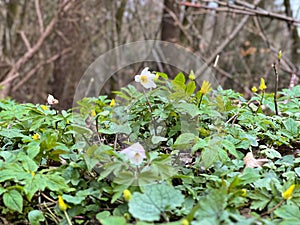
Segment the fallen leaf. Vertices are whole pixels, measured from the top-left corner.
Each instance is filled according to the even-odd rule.
[[[261,159],[255,159],[252,153],[253,152],[248,152],[244,158],[245,167],[251,168],[260,167],[264,164],[268,162],[268,159],[265,158]]]

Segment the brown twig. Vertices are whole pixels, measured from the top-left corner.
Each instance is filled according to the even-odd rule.
[[[26,35],[22,29],[21,31],[19,31],[21,37],[28,51],[32,50],[31,49],[31,46],[29,41],[26,36]]]
[[[14,86],[12,90],[13,92],[17,90],[33,76],[40,68],[46,64],[48,64],[56,60],[63,55],[66,54],[72,50],[71,48],[66,48],[68,49],[65,49],[60,53],[54,55],[44,62],[42,62],[37,65],[26,74],[21,81],[20,81],[15,85]]]
[[[234,1],[236,2],[243,6],[241,6],[234,4],[230,4],[227,2],[218,1],[218,4],[224,6],[222,7],[217,7],[206,5],[200,3],[180,2],[179,4],[190,7],[199,8],[207,10],[222,12],[229,12],[238,14],[242,14],[250,16],[256,16],[267,17],[276,19],[289,22],[289,24],[296,26],[300,25],[300,20],[295,19],[295,18],[271,12],[268,11],[261,8],[256,8],[255,5],[257,4],[250,4],[246,2],[242,1]],[[212,1],[208,1],[206,2],[210,2]]]
[[[195,73],[198,76],[203,74],[203,73],[208,67],[215,59],[217,55],[221,53],[222,51],[235,37],[244,26],[248,20],[250,16],[249,15],[245,15],[240,22],[227,38],[225,40],[215,51],[207,60],[205,64]],[[255,0],[254,5],[258,5],[261,0]]]
[[[43,27],[40,21],[40,30],[44,30],[43,31],[40,35],[35,44],[29,49],[17,60],[15,64],[12,65],[10,70],[9,71],[6,75],[4,79],[0,84],[1,85],[5,84],[5,85],[0,92],[0,98],[4,98],[8,95],[11,88],[12,81],[19,76],[18,71],[22,65],[23,65],[39,51],[47,37],[51,34],[58,20],[60,14],[65,12],[70,9],[75,3],[75,1],[67,0],[64,1],[58,5],[58,9],[56,14],[55,15],[51,20],[45,29],[43,29]],[[38,2],[36,2],[36,6],[37,14],[41,14]],[[42,19],[42,15],[38,15],[39,18]],[[23,40],[27,40],[25,39],[23,38]],[[28,45],[28,41],[27,46],[31,45]]]
[[[44,27],[42,15],[39,3],[39,0],[35,0],[35,7],[38,19],[39,26],[40,30],[40,34],[43,34],[44,32]]]

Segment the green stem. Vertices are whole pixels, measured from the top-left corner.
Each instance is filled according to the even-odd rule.
[[[68,215],[67,210],[65,210],[64,213],[66,217],[67,221],[69,225],[72,225],[72,223]]]
[[[259,105],[255,113],[256,115],[259,109],[260,108],[261,108],[264,97],[264,92],[265,94],[264,90],[262,90],[261,101],[260,99]]]
[[[205,94],[201,94],[198,104],[198,105],[199,110],[202,102],[203,96]]]
[[[278,87],[279,77],[276,67],[276,63],[273,63],[272,66],[273,67],[276,78],[275,83],[274,99],[275,111],[276,115],[278,115],[278,110],[277,99],[277,95]]]
[[[153,110],[150,102],[146,93],[144,89],[143,90],[145,98],[146,96],[147,104],[148,104],[151,115],[152,120],[154,128],[154,133],[156,137],[157,135],[157,130],[156,119],[154,118],[153,117],[152,113],[153,115]]]

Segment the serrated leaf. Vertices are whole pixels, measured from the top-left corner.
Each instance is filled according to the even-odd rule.
[[[295,223],[297,221],[298,223],[299,225],[300,217],[300,212],[299,207],[293,204],[294,205],[284,205],[274,211],[274,212],[278,217],[282,218],[286,222],[285,224],[293,225],[294,224],[296,225],[297,223]],[[282,224],[281,222],[280,224]]]
[[[45,179],[46,188],[47,187],[52,191],[64,191],[68,192],[73,190],[66,184],[65,179],[57,174],[47,174],[42,177]]]
[[[135,179],[136,181],[134,174],[132,172],[126,171],[122,171],[124,172],[119,173],[117,177],[114,178],[114,182],[121,185],[124,184],[128,185],[129,186],[134,183]]]
[[[212,146],[210,147],[209,147],[203,150],[201,155],[202,159],[202,161],[204,165],[205,168],[209,168],[217,159],[219,151],[219,147],[217,146]]]
[[[0,136],[6,137],[11,139],[16,138],[25,138],[28,136],[25,136],[25,135],[21,133],[19,129],[10,129],[2,128],[0,132]]]
[[[20,213],[22,213],[23,204],[23,200],[22,196],[18,191],[14,190],[9,190],[8,192],[4,193],[3,198],[4,205],[8,208],[14,211],[16,211]]]
[[[31,225],[40,225],[40,221],[45,221],[45,218],[41,211],[37,210],[33,210],[28,213],[28,218]]]
[[[160,218],[160,214],[166,211],[172,210],[181,205],[184,201],[184,197],[178,189],[177,191],[174,187],[164,184],[155,184],[151,185],[144,186],[144,194],[136,192],[132,194],[132,198],[129,202],[129,212],[136,218],[145,221],[158,221]]]
[[[288,118],[284,123],[284,125],[287,131],[288,131],[293,135],[297,135],[298,133],[298,125],[294,119],[290,118]]]
[[[28,199],[31,200],[34,194],[39,190],[44,191],[44,190],[46,186],[45,180],[44,180],[42,175],[38,174],[37,174],[34,176],[31,175],[31,179],[27,179],[24,188],[24,190]]]
[[[198,107],[194,104],[183,102],[182,102],[178,104],[174,104],[175,107],[180,114],[186,113],[190,115],[193,118],[201,113],[200,112],[200,111]]]
[[[249,195],[252,200],[252,202],[250,208],[256,210],[258,210],[257,209],[261,211],[262,210],[266,207],[271,200],[272,199],[270,195],[269,197],[266,193],[258,191],[256,191]]]
[[[193,145],[198,142],[199,139],[195,134],[191,133],[184,133],[180,135],[179,135],[176,140],[173,146],[174,149],[185,150],[189,150],[187,149],[192,148]]]
[[[237,151],[236,152],[236,148],[235,145],[231,142],[227,140],[222,140],[222,142],[221,142],[223,146],[228,152],[234,156],[239,159],[240,158]]]
[[[214,225],[215,224],[220,224],[220,218],[222,218],[226,204],[227,196],[226,189],[220,189],[218,190],[211,190],[211,192],[207,195],[199,199],[199,207],[196,213],[196,217],[198,222],[203,222],[201,223],[196,223],[199,224],[211,224],[212,221]],[[205,223],[204,221],[210,221],[209,223]]]

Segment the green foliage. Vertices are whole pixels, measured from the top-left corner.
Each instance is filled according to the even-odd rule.
[[[92,223],[111,224],[164,224],[183,225],[187,223],[194,225],[201,224],[297,224],[299,217],[300,191],[299,193],[300,163],[297,150],[300,145],[300,105],[299,101],[300,87],[282,90],[277,98],[280,115],[275,115],[274,97],[272,93],[259,93],[246,100],[240,93],[220,88],[210,91],[210,84],[206,83],[205,94],[201,94],[191,72],[190,79],[186,79],[184,73],[179,73],[173,80],[169,80],[166,74],[158,72],[157,88],[143,93],[131,85],[115,92],[117,96],[116,105],[111,104],[111,100],[105,96],[81,99],[75,109],[59,112],[47,106],[29,104],[19,104],[11,100],[0,100],[0,197],[0,218],[13,223],[30,223],[67,224],[66,213],[74,224]],[[145,157],[136,164],[119,151],[138,142],[145,148]],[[256,158],[261,157],[269,158],[269,162],[262,167],[254,168],[245,168],[243,157],[251,150]],[[281,194],[293,184],[297,184],[291,199],[284,200]],[[59,195],[68,206],[65,212],[59,210],[57,201]],[[132,193],[130,201],[123,198],[122,194],[125,189]]]
[[[132,198],[129,203],[129,212],[136,218],[145,221],[157,221],[160,219],[160,215],[168,211],[173,210],[177,207],[181,206],[184,200],[184,197],[178,189],[177,191],[174,187],[163,184],[154,184],[152,185],[148,185],[144,187],[144,192],[143,194],[136,192],[133,194]]]

